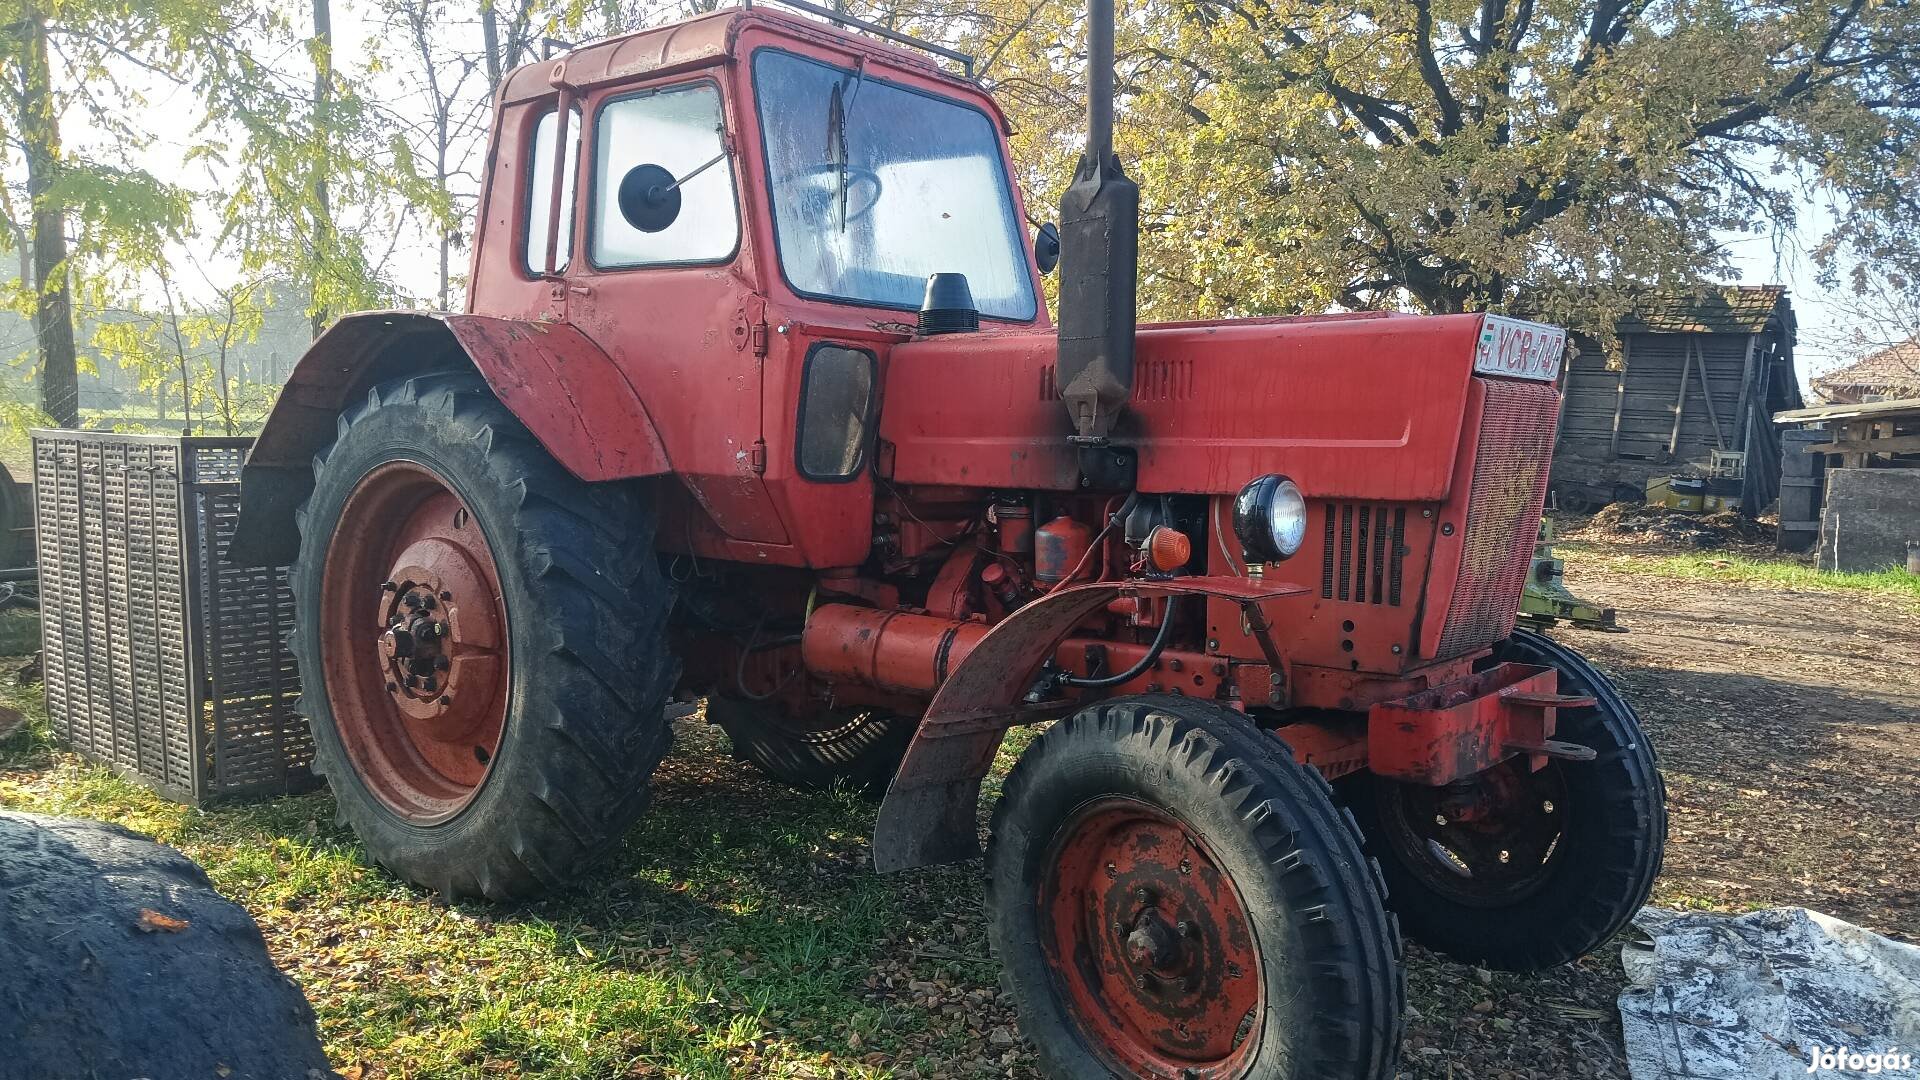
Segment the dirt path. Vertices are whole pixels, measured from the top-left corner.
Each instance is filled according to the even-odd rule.
[[[1612,672],[1634,700],[1663,758],[1672,817],[1666,869],[1654,898],[1669,906],[1696,904],[1734,910],[1786,904],[1805,905],[1908,940],[1920,939],[1920,612],[1898,599],[1869,594],[1795,592],[1652,578],[1574,563],[1568,573],[1573,589],[1617,608],[1627,635],[1561,634]]]

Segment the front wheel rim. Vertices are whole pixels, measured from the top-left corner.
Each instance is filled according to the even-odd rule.
[[[1094,1052],[1125,1075],[1180,1080],[1222,1080],[1244,1074],[1258,1045],[1265,993],[1259,952],[1246,906],[1234,884],[1197,833],[1163,810],[1130,797],[1109,797],[1080,806],[1059,829],[1039,881],[1042,950],[1059,1001]]]
[[[1565,856],[1564,840],[1571,800],[1562,767],[1555,761],[1535,771],[1524,757],[1508,759],[1486,771],[1450,785],[1433,787],[1378,780],[1377,795],[1384,841],[1402,866],[1434,893],[1468,907],[1493,909],[1511,906],[1537,893],[1553,878]]]
[[[507,616],[494,555],[479,523],[449,482],[422,463],[395,460],[376,467],[360,479],[344,503],[324,561],[320,602],[321,662],[336,730],[357,777],[382,806],[413,825],[430,825],[449,820],[472,802],[491,772],[504,735],[510,690]]]

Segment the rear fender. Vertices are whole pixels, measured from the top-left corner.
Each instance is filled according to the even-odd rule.
[[[1092,583],[1058,590],[1030,603],[993,627],[939,689],[921,722],[880,809],[873,842],[876,868],[882,872],[963,860],[979,855],[976,816],[981,785],[1010,726],[1064,714],[1081,703],[1023,704],[1044,662],[1080,623],[1118,598],[1193,595],[1222,598],[1252,610],[1262,602],[1307,592],[1301,585],[1230,576],[1198,576],[1165,580]]]
[[[642,400],[608,355],[572,325],[470,315],[386,310],[344,317],[313,343],[294,368],[243,468],[241,517],[225,558],[246,565],[280,565],[294,560],[300,542],[293,514],[313,490],[312,459],[336,437],[338,415],[376,384],[418,373],[468,368],[477,371],[501,401],[563,467],[584,481],[598,481],[657,475],[670,471],[667,454]]]

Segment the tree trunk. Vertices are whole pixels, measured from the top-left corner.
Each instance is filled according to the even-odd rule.
[[[501,76],[501,61],[499,35],[496,12],[492,0],[481,0],[481,23],[489,92],[497,91]]]
[[[35,282],[31,241],[26,229],[16,222],[9,219],[6,223],[14,248],[18,262],[18,280],[23,288],[32,288]]]
[[[320,277],[333,254],[334,226],[331,215],[328,173],[330,167],[328,143],[331,137],[331,60],[332,38],[329,0],[312,0],[314,74],[314,122],[318,156],[313,166],[312,192],[313,204],[313,254],[311,332],[316,339],[326,330],[331,314],[320,297],[321,287]]]
[[[42,14],[28,7],[18,25],[23,36],[21,137],[24,147],[32,235],[31,240],[32,283],[36,285],[33,321],[41,364],[41,400],[43,409],[58,427],[76,428],[79,422],[76,349],[69,290],[64,210],[51,195],[59,160],[58,120],[52,89],[47,30]]]

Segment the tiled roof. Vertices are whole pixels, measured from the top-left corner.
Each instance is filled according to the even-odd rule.
[[[1775,285],[1759,286],[1705,286],[1694,290],[1654,293],[1641,298],[1633,312],[1620,320],[1617,328],[1620,333],[1706,333],[1751,334],[1760,333],[1786,297],[1786,288]],[[1790,328],[1792,320],[1790,307],[1786,316]]]
[[[1920,396],[1920,339],[1914,339],[1877,351],[1856,362],[1811,380],[1812,386],[1818,391],[1853,389],[1895,397]]]

